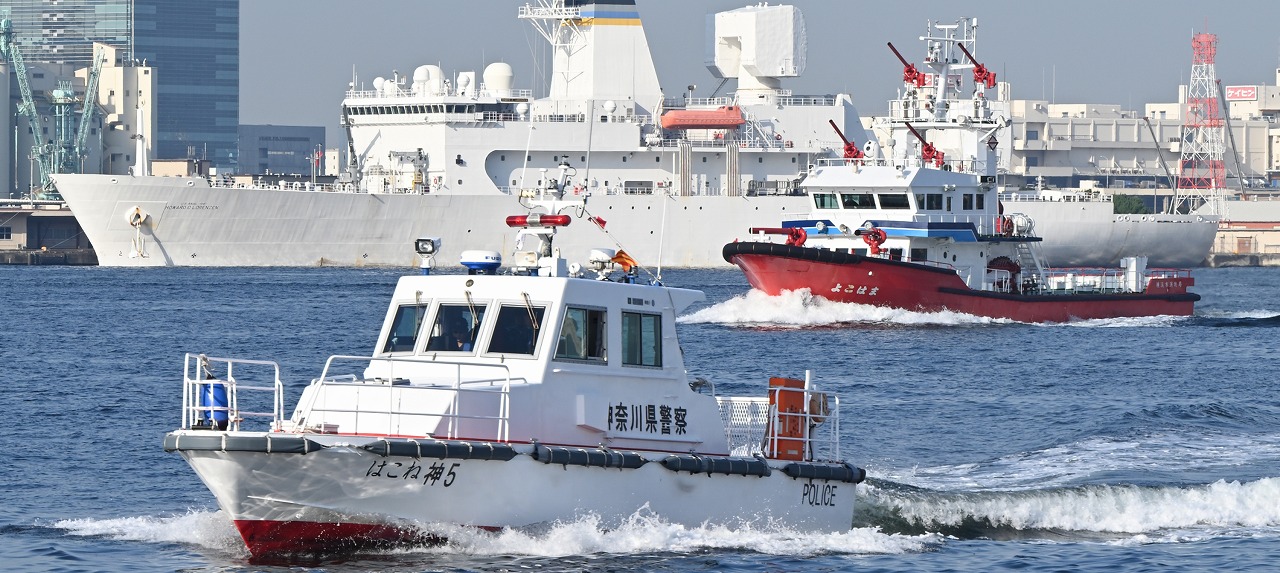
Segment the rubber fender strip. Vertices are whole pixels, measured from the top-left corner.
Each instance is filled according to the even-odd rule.
[[[829,481],[837,481],[856,484],[864,481],[866,474],[865,470],[854,466],[846,462],[840,463],[794,462],[783,467],[783,473],[793,478],[800,479],[819,479]]]
[[[698,473],[766,477],[772,474],[766,460],[759,457],[702,456],[694,454],[686,455],[672,455],[664,459],[662,463],[667,469],[678,472],[685,471],[692,473]]]
[[[494,461],[509,461],[517,455],[514,449],[509,445],[500,443],[441,440],[384,439],[362,446],[366,450],[385,457],[390,456],[422,458],[456,459]]]
[[[164,436],[164,451],[232,451],[303,454],[324,449],[325,446],[302,437],[289,435],[264,435],[240,436],[221,433],[206,435],[198,435],[169,433]]]
[[[648,460],[636,452],[625,452],[617,451],[607,448],[580,448],[552,446],[544,446],[539,444],[535,446],[532,456],[537,460],[547,464],[575,465],[577,466],[626,469],[636,469],[646,464]]]

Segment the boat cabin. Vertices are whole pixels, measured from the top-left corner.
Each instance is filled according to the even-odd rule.
[[[404,276],[398,284],[372,356],[331,358],[320,383],[307,387],[293,420],[295,428],[342,433],[573,445],[729,454],[716,398],[691,389],[675,333],[675,315],[705,296],[699,291],[567,277],[475,275]]]

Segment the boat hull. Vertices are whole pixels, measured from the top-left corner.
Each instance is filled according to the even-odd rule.
[[[423,236],[440,237],[449,253],[478,249],[511,253],[514,245],[504,217],[527,212],[516,197],[504,194],[376,194],[277,189],[211,187],[200,178],[58,175],[58,187],[96,251],[101,266],[417,266],[412,241]],[[582,216],[558,232],[554,244],[571,260],[585,260],[592,248],[622,248],[645,266],[707,267],[724,265],[718,247],[734,238],[739,229],[768,224],[782,214],[804,211],[808,199],[802,196],[766,195],[747,197],[601,194],[588,197],[586,215],[601,218],[608,233]],[[144,224],[134,227],[129,219],[138,208],[147,216]],[[452,265],[457,262],[440,260],[436,263]]]
[[[601,528],[616,528],[638,514],[689,526],[713,523],[729,526],[778,527],[804,532],[846,531],[853,525],[854,483],[819,479],[794,479],[779,470],[786,462],[771,460],[772,472],[767,477],[672,470],[658,460],[670,454],[654,453],[640,468],[596,467],[539,461],[532,456],[533,445],[516,446],[517,454],[507,460],[417,458],[375,453],[356,445],[336,444],[306,453],[270,453],[262,451],[180,450],[235,524],[254,557],[306,553],[331,553],[374,544],[440,540],[453,525],[480,528],[535,528],[595,515]],[[226,439],[260,439],[264,433],[240,432]],[[352,435],[345,442],[372,441]]]
[[[1199,296],[1184,290],[1194,282],[1189,276],[1170,280],[1141,294],[1120,293],[1023,295],[972,290],[953,270],[834,251],[770,243],[742,242],[724,245],[723,257],[743,270],[751,287],[770,295],[807,288],[814,295],[838,302],[867,304],[924,312],[952,311],[981,316],[1028,322],[1065,322],[1071,320],[1164,315],[1191,315]]]
[[[525,212],[515,197],[503,194],[377,194],[210,187],[204,179],[59,174],[58,187],[96,251],[100,266],[414,266],[419,263],[410,245],[421,236],[441,237],[449,252],[495,248],[489,237],[510,235],[502,222],[507,215]],[[588,198],[588,214],[604,218],[609,235],[583,218],[558,233],[556,243],[571,260],[583,259],[592,247],[619,246],[644,264],[683,267],[713,267],[726,265],[718,247],[739,237],[745,228],[775,225],[780,218],[809,211],[810,201],[805,196],[771,195],[749,197],[600,194]],[[1048,262],[1057,266],[1113,266],[1124,256],[1147,255],[1152,266],[1200,265],[1212,243],[1217,223],[1208,221],[1121,220],[1109,213],[1110,205],[1016,202],[1007,207],[1009,212],[1026,212],[1035,219]],[[136,207],[149,217],[139,228],[129,224]]]
[[[1124,257],[1146,256],[1150,265],[1162,267],[1190,267],[1203,265],[1215,239],[1219,223],[1216,217],[1190,214],[1128,215],[1114,214],[1112,202],[1095,202],[1002,200],[1006,213],[1021,213],[1029,216],[1034,223],[1034,234],[1043,238],[1041,254],[1047,264],[1056,267],[1077,267],[1081,266],[1116,267]]]

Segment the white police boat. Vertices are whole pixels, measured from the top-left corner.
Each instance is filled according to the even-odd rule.
[[[593,515],[608,529],[639,513],[687,526],[711,524],[805,532],[838,532],[852,527],[855,487],[866,473],[841,458],[839,400],[805,379],[773,378],[753,397],[717,396],[712,385],[687,377],[676,335],[676,315],[705,296],[698,291],[641,283],[635,265],[623,253],[598,250],[585,269],[559,258],[550,241],[582,202],[564,199],[567,165],[558,180],[521,198],[530,212],[507,219],[530,250],[517,251],[505,273],[497,252],[468,253],[469,274],[430,273],[439,240],[418,240],[424,275],[401,277],[370,356],[332,356],[303,392],[290,416],[284,413],[284,387],[276,362],[186,354],[181,428],[165,435],[164,448],[184,456],[235,524],[253,557],[340,553],[370,545],[439,541],[450,527],[533,528]]]

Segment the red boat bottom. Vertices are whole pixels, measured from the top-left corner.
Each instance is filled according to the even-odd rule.
[[[252,556],[256,558],[295,555],[333,554],[355,551],[361,549],[403,545],[420,545],[444,542],[442,538],[424,533],[412,528],[403,528],[382,524],[352,523],[327,523],[292,521],[236,520],[235,524]]]

